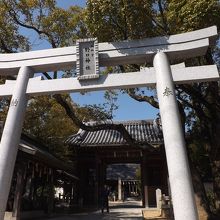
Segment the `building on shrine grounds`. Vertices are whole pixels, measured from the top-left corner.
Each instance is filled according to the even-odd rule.
[[[47,148],[32,138],[22,134],[19,146],[19,150],[18,152],[12,180],[11,187],[4,219],[7,220],[32,219],[33,217],[50,216],[55,211],[55,207],[59,205],[58,208],[62,210],[62,202],[68,203],[75,198],[74,194],[76,190],[73,188],[78,180],[78,179],[73,173],[73,167],[56,158],[56,157],[49,153]],[[59,189],[62,188],[65,193],[55,194],[55,189]]]
[[[164,195],[169,195],[167,167],[163,143],[163,139],[160,126],[154,120],[141,120],[139,121],[113,122],[118,124],[122,123],[134,140],[133,144],[129,145],[118,131],[109,129],[91,132],[80,129],[77,134],[72,135],[66,139],[65,144],[68,144],[72,150],[73,154],[73,160],[76,161],[76,176],[80,178],[77,183],[81,187],[78,187],[79,191],[77,192],[78,200],[82,206],[99,206],[100,202],[100,195],[104,185],[108,185],[111,192],[109,197],[113,200],[123,200],[127,197],[136,196],[142,199],[143,207],[156,207],[156,189],[160,189]],[[94,122],[89,125],[95,124]]]

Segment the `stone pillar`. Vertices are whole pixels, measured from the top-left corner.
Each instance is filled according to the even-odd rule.
[[[131,185],[131,193],[134,193],[134,182],[132,180]]]
[[[162,194],[160,189],[156,189],[156,204],[157,202],[156,206],[157,204],[157,209],[161,209],[162,201]]]
[[[147,171],[148,173],[147,168],[146,155],[144,154],[141,165],[141,178],[142,184],[141,182],[142,188],[142,197],[143,207],[149,207],[149,203],[148,188],[148,183],[147,183],[148,181],[147,174],[148,176]]]
[[[146,185],[144,185],[144,199],[145,197],[144,202],[145,200],[144,205],[145,209],[147,207],[149,207],[149,200],[148,196],[149,198],[148,193],[148,186]]]
[[[169,175],[173,205],[175,220],[181,220],[185,219],[190,220],[198,220],[198,215],[195,203],[194,194],[188,162],[183,132],[176,99],[174,86],[170,67],[168,59],[165,53],[160,52],[155,55],[154,60],[154,67],[156,72],[157,86],[157,92],[160,110],[160,112],[163,130],[163,134]]]
[[[2,135],[0,147],[0,220],[3,220],[10,188],[16,158],[18,149],[18,145],[20,141],[20,137],[27,103],[27,98],[26,91],[29,78],[32,71],[29,67],[21,67],[18,74],[13,94],[11,99],[10,106],[8,112],[7,117]]]
[[[120,176],[118,179],[118,200],[121,201],[122,199],[122,182]]]
[[[131,183],[132,182],[128,181],[128,195],[126,196],[130,196],[131,188]]]

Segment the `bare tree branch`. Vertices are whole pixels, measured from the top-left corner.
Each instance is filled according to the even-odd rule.
[[[53,48],[56,48],[56,44],[53,38],[48,32],[41,30],[40,30],[37,28],[31,25],[26,24],[19,20],[19,18],[17,16],[16,10],[15,12],[12,7],[8,6],[8,5],[4,0],[3,2],[8,9],[9,9],[8,11],[9,15],[13,18],[16,23],[22,27],[36,31],[39,35],[43,35],[47,36],[50,41],[51,44]]]
[[[43,72],[43,74],[47,79],[51,80],[52,78],[47,72]]]
[[[123,124],[104,124],[92,125],[92,126],[84,124],[76,115],[72,105],[59,94],[57,94],[53,96],[58,103],[65,109],[66,113],[75,124],[82,129],[88,131],[106,130],[109,129],[115,130],[121,133],[124,138],[129,145],[130,145],[134,144],[134,140],[125,128]]]
[[[161,0],[158,0],[158,5],[162,20],[164,28],[166,34],[168,35],[169,33],[168,27],[166,19],[164,15],[164,9],[163,9]]]
[[[134,89],[130,89],[126,90],[126,91],[129,96],[137,101],[142,102],[146,102],[152,105],[153,107],[158,108],[159,108],[159,104],[158,103],[154,98],[153,96],[142,96],[135,93]]]
[[[206,106],[206,108],[210,109],[213,107],[210,105],[211,104],[207,102],[207,99],[206,101],[202,94],[190,85],[179,85],[180,88],[192,97],[200,102],[204,105]]]

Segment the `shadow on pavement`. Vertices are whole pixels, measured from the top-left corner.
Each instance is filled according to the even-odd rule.
[[[62,216],[54,218],[49,218],[52,220],[118,220],[122,219],[133,220],[142,220],[143,218],[137,214],[136,213],[132,214],[126,215],[126,213],[122,212],[116,212],[114,213],[86,213],[70,215],[66,216]],[[49,220],[47,219],[41,219],[44,220]]]
[[[55,217],[49,219],[54,220],[121,220],[141,220],[143,219],[142,214],[142,212],[141,201],[128,200],[124,202],[114,203],[110,203],[110,211],[109,213],[103,212],[105,213],[101,213],[101,210],[90,212],[78,213],[74,214],[62,215]],[[44,218],[46,219],[38,219],[41,220],[49,220],[48,219]]]

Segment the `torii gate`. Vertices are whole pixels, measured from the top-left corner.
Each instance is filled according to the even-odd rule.
[[[214,65],[193,67],[186,67],[182,65],[170,66],[169,61],[180,60],[200,56],[205,54],[210,44],[213,45],[217,36],[217,28],[215,26],[192,32],[166,37],[160,37],[131,41],[127,41],[112,43],[97,43],[92,39],[79,41],[77,46],[28,52],[24,52],[15,54],[0,54],[0,75],[17,75],[17,81],[8,81],[3,85],[0,86],[0,96],[12,96],[10,105],[2,136],[0,148],[0,220],[3,220],[15,162],[28,98],[28,95],[37,95],[69,92],[90,91],[112,89],[142,87],[156,84],[162,124],[171,190],[175,220],[198,220],[198,215],[194,199],[194,195],[186,152],[185,143],[175,96],[174,83],[186,83],[219,80],[218,68]],[[139,64],[147,62],[151,64],[153,60],[154,68],[143,68],[138,72],[134,72],[123,74],[98,75],[98,63],[102,66],[112,66],[122,64]],[[70,78],[50,80],[42,80],[38,77],[32,78],[33,74],[39,72],[72,69],[76,65],[79,73],[78,78]],[[86,64],[91,61],[91,65]]]

